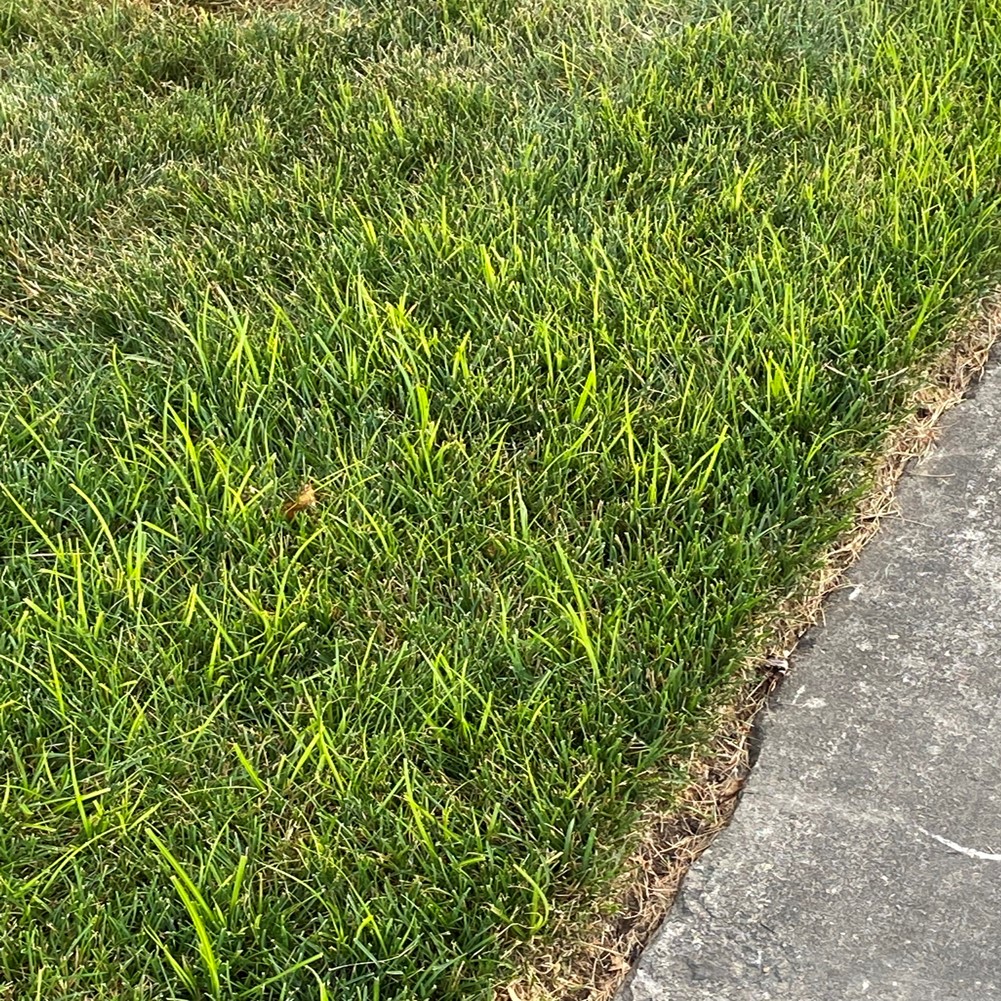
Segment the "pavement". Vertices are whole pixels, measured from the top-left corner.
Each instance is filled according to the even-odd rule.
[[[619,996],[621,1001],[1001,1001],[1001,371],[994,370],[947,419],[938,447],[907,474],[899,491],[900,517],[887,520],[849,575],[848,584],[825,604],[824,622],[801,641],[786,679],[761,723],[761,750],[732,823],[689,872],[675,906]]]

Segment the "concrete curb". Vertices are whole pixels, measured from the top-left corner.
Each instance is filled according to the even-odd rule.
[[[947,416],[939,446],[903,480],[899,493],[901,516],[885,525],[825,608],[825,622],[800,643],[793,670],[762,722],[762,751],[731,826],[690,871],[674,908],[620,995],[622,1001],[764,1001],[775,998],[815,1001],[872,998],[882,1001],[988,1001],[1001,998],[1001,861],[1001,738],[1001,372],[989,373],[974,398]]]

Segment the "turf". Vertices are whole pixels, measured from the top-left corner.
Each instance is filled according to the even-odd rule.
[[[11,999],[480,999],[509,974],[512,954],[593,907],[619,869],[642,803],[667,795],[762,618],[812,565],[843,523],[869,457],[901,411],[909,375],[944,341],[959,307],[996,275],[1001,259],[1001,22],[993,0],[928,0],[920,4],[729,2],[670,8],[658,0],[431,0],[245,5],[9,0],[0,3],[0,616],[0,981]]]

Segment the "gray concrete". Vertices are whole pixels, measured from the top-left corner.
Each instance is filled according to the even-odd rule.
[[[762,727],[761,753],[731,825],[689,873],[676,905],[620,996],[625,1001],[756,1001],[779,998],[803,1001],[992,1001],[1001,998],[1001,857],[975,857],[1001,852],[1001,371],[992,372],[971,400],[952,412],[938,449],[912,471],[900,490],[901,517],[886,522],[850,576],[850,584],[826,604],[825,623],[806,638]]]

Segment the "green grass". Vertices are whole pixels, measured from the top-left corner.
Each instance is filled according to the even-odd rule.
[[[1001,16],[992,0],[819,4],[764,0],[670,8],[658,0],[383,0],[244,6],[45,0],[0,2],[0,904],[0,996],[16,999],[479,999],[510,972],[511,955],[591,908],[620,867],[642,802],[667,794],[767,610],[802,577],[844,522],[866,461],[901,411],[909,376],[944,340],[961,304],[986,286],[1001,264]],[[286,520],[282,508],[310,481],[320,503]]]

